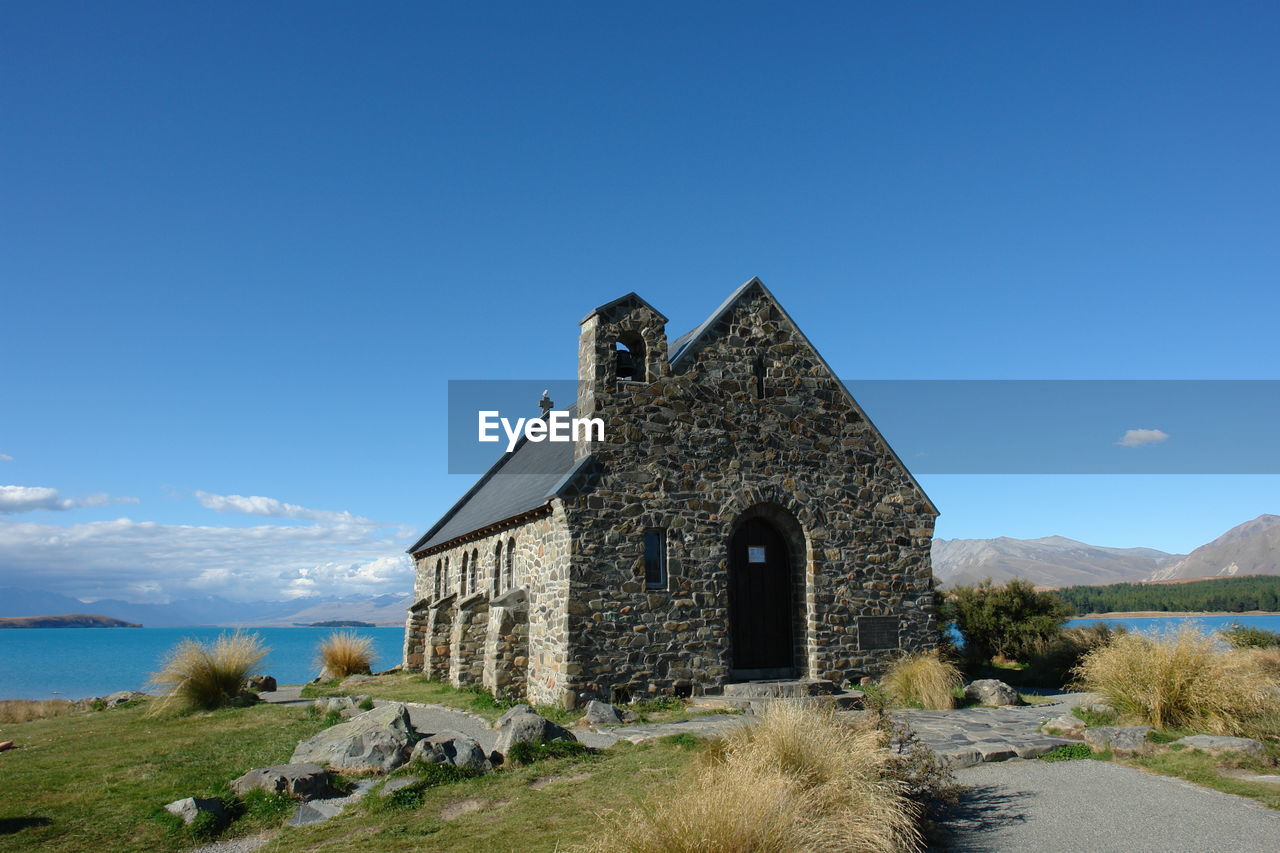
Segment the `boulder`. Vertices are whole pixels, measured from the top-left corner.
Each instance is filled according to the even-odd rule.
[[[513,744],[524,742],[539,743],[559,740],[566,741],[576,740],[570,732],[535,713],[526,705],[517,705],[501,717],[498,722],[499,731],[495,751],[505,756]]]
[[[1107,726],[1086,729],[1082,734],[1084,740],[1094,751],[1104,751],[1110,749],[1118,753],[1134,753],[1149,751],[1152,747],[1146,736],[1153,730],[1151,726],[1139,725],[1141,726]]]
[[[248,707],[263,702],[260,696],[251,690],[246,689],[241,691],[238,695],[230,699],[228,703],[230,707]]]
[[[1051,730],[1068,737],[1079,737],[1085,728],[1085,723],[1073,715],[1065,714],[1043,722],[1041,729],[1047,732]]]
[[[146,694],[130,691],[118,691],[108,695],[101,700],[105,708],[114,708],[129,702],[144,697]]]
[[[371,697],[365,695],[358,695],[356,696],[344,696],[322,697],[315,700],[313,704],[317,711],[322,715],[335,711],[346,717],[352,717],[363,712],[360,705]]]
[[[1260,741],[1248,738],[1205,735],[1191,735],[1172,742],[1189,748],[1198,749],[1209,753],[1235,752],[1257,757],[1263,756],[1266,748]]]
[[[388,779],[382,787],[377,790],[380,797],[388,797],[395,793],[395,792],[414,785],[421,781],[418,777],[412,776],[402,776]]]
[[[591,725],[617,725],[623,723],[623,717],[613,705],[596,700],[587,701],[585,708],[584,719]]]
[[[217,798],[205,798],[189,797],[166,804],[164,807],[168,812],[181,818],[184,824],[189,825],[201,814],[210,814],[216,822],[220,824],[226,820],[226,813],[225,808],[221,800]]]
[[[247,682],[248,689],[258,693],[267,692],[275,692],[278,687],[277,681],[274,677],[267,675],[257,675],[249,678]]]
[[[966,698],[977,702],[983,705],[1000,706],[1019,705],[1020,701],[1018,694],[1014,689],[1004,682],[996,679],[983,679],[974,681],[966,686],[964,694]]]
[[[405,763],[418,736],[410,721],[407,709],[402,703],[390,703],[373,710],[359,714],[347,722],[332,726],[297,746],[290,763],[313,763],[346,772],[389,772]]]
[[[443,731],[429,736],[415,745],[409,760],[420,760],[429,764],[447,764],[484,773],[492,770],[492,764],[476,740],[464,734],[456,731]]]
[[[251,770],[231,782],[231,790],[238,795],[242,796],[253,790],[260,789],[270,793],[285,793],[303,800],[334,796],[340,794],[331,786],[329,775],[321,765],[310,763],[279,765]]]
[[[372,675],[362,674],[351,675],[341,681],[338,687],[343,690],[349,690],[372,683],[377,683],[378,679]]]

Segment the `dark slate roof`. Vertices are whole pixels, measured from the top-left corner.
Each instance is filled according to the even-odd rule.
[[[448,512],[409,549],[410,554],[426,549],[490,525],[543,506],[553,495],[574,466],[574,444],[570,442],[530,442],[523,438],[510,454],[504,454]]]

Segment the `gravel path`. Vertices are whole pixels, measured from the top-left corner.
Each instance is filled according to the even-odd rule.
[[[985,764],[957,771],[957,780],[969,788],[954,819],[948,822],[949,838],[938,850],[1052,853],[1082,851],[1096,853],[1166,853],[1183,850],[1204,853],[1272,853],[1280,848],[1280,814],[1252,801],[1165,777],[1102,761],[1084,760],[1057,762],[1013,760],[995,764]]]

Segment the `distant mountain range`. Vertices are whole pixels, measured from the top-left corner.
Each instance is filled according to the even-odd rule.
[[[992,539],[934,539],[932,552],[934,574],[944,586],[971,584],[988,577],[999,583],[1013,577],[1024,577],[1039,586],[1101,585],[1124,582],[1162,581],[1255,574],[1280,575],[1280,515],[1263,515],[1235,527],[1218,538],[1185,556],[1147,548],[1114,548],[1092,545],[1057,536],[1025,540],[1003,537]]]
[[[137,628],[141,625],[94,614],[64,614],[62,615],[19,617],[0,617],[0,629],[51,628],[82,627],[102,628],[107,627]]]
[[[151,627],[223,626],[234,627],[285,627],[322,621],[353,620],[384,626],[403,625],[410,598],[398,595],[384,595],[372,597],[305,598],[282,601],[237,602],[215,596],[178,600],[165,604],[142,604],[110,599],[95,600],[89,606],[96,613]],[[28,617],[83,612],[87,603],[65,595],[9,587],[0,589],[0,617]]]

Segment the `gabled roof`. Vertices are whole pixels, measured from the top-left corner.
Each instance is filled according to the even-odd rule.
[[[643,306],[656,315],[664,325],[668,320],[668,318],[633,291],[609,302],[597,307],[590,312],[580,321],[580,325],[597,314],[607,313],[613,308],[627,302],[637,306]]]
[[[577,473],[591,464],[592,456],[574,463],[574,445],[570,442],[530,442],[522,437],[514,450],[502,456],[443,517],[407,550],[411,555],[544,506],[572,483]],[[669,348],[669,361],[675,368],[695,350],[703,338],[744,296],[757,290],[768,298],[845,393],[847,401],[868,424],[885,449],[899,464],[905,475],[936,514],[936,507],[834,371],[760,279],[753,277],[738,288],[703,322],[680,337]],[[592,310],[582,322],[627,300],[634,300],[667,321],[663,315],[633,292]]]

